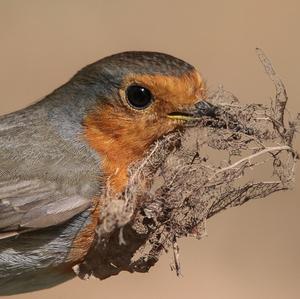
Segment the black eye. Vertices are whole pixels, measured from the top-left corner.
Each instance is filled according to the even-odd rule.
[[[127,100],[128,102],[133,108],[138,109],[144,109],[146,108],[152,103],[153,99],[151,92],[146,88],[141,86],[136,85],[132,85],[127,88],[126,93]]]

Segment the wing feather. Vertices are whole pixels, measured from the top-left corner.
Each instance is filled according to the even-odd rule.
[[[9,237],[25,231],[38,229],[56,225],[66,221],[87,209],[91,204],[91,198],[98,193],[99,175],[99,157],[80,140],[74,141],[81,128],[80,121],[72,121],[72,115],[66,114],[63,106],[61,111],[46,98],[45,101],[16,112],[0,117],[0,239]],[[71,128],[75,131],[71,142],[68,138]],[[59,113],[59,126],[55,126],[53,116],[58,117]],[[53,114],[50,118],[49,110]],[[67,133],[67,137],[61,135]]]
[[[30,181],[11,181],[1,182],[0,187],[0,233],[3,232],[17,231],[27,229],[37,229],[56,225],[64,222],[81,212],[85,210],[90,206],[91,202],[90,200],[79,195],[67,195],[60,191],[56,183],[50,182],[45,182],[37,179]]]

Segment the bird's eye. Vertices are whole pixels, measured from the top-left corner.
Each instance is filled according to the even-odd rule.
[[[141,110],[146,108],[152,103],[153,99],[151,92],[146,88],[138,85],[132,85],[127,88],[126,93],[126,97],[128,102],[133,108]]]

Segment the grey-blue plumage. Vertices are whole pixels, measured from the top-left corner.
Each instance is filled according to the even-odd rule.
[[[60,101],[70,101],[72,94],[62,96],[61,91],[59,89],[42,101],[18,112],[0,117],[0,295],[11,294],[49,287],[73,276],[72,272],[67,272],[63,275],[56,275],[56,268],[69,262],[67,258],[73,241],[78,232],[89,221],[88,216],[92,198],[100,192],[101,175],[99,166],[101,162],[98,155],[91,149],[87,147],[81,135],[83,131],[82,122],[76,119],[79,115],[73,115],[61,109],[64,105],[55,104],[58,95]],[[72,99],[73,105],[80,105],[80,101]],[[78,107],[78,113],[83,114],[82,108]]]

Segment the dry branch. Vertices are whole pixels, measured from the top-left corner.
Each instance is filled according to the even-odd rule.
[[[205,233],[205,223],[207,219],[227,208],[241,205],[249,200],[265,197],[272,193],[290,188],[295,179],[294,172],[298,155],[293,146],[294,135],[300,119],[286,123],[284,114],[288,97],[285,87],[274,70],[271,63],[262,50],[257,49],[257,54],[267,74],[275,85],[276,95],[270,107],[259,104],[241,105],[236,97],[222,88],[211,94],[207,99],[215,108],[213,117],[200,119],[182,130],[170,134],[155,143],[144,160],[130,168],[130,178],[128,186],[124,193],[116,195],[109,192],[104,196],[96,239],[84,262],[76,266],[76,272],[80,278],[86,278],[91,275],[103,279],[117,274],[121,271],[138,272],[147,272],[157,261],[162,253],[172,247],[174,259],[174,270],[180,275],[179,249],[176,239],[189,235],[200,239]]]

